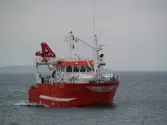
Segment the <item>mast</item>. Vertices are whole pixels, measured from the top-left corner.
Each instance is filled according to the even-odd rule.
[[[75,38],[72,31],[68,33],[70,34],[68,35],[70,36],[66,37],[66,42],[68,42],[70,46],[72,57],[77,59],[78,61],[78,58],[75,51],[75,43],[77,42],[77,38],[76,40]]]
[[[74,36],[72,33],[72,31],[70,32],[68,37],[66,37],[66,42],[69,42],[72,53],[72,57],[74,57],[78,59],[77,55],[76,55],[75,51],[74,47],[75,49],[74,43],[79,41],[83,43],[92,49],[93,49],[94,61],[94,73],[96,74],[95,77],[95,78],[99,79],[100,75],[100,67],[106,64],[102,63],[103,54],[99,54],[99,50],[100,52],[103,48],[101,47],[104,45],[99,45],[98,43],[97,36],[98,35],[94,34],[94,46],[92,46],[87,43],[79,38]]]
[[[93,53],[94,59],[94,70],[97,74],[98,69],[97,71],[98,59],[97,46],[97,37],[94,33],[94,41],[93,39],[94,45]],[[98,77],[98,74],[97,75]]]
[[[93,48],[94,62],[94,72],[96,73],[97,79],[99,79],[101,72],[100,71],[100,67],[105,65],[105,63],[103,63],[102,59],[104,55],[103,54],[99,54],[99,50],[100,52],[103,48],[101,47],[104,45],[99,45],[98,42],[97,35],[95,33],[95,19],[93,19],[93,34],[94,38],[93,43],[94,41],[94,48],[93,46],[94,50]]]
[[[97,66],[97,55],[96,51],[97,47],[97,37],[95,33],[95,24],[94,11],[94,0],[93,3],[93,43],[94,47],[93,51],[94,63],[94,71],[96,72],[97,68],[96,64]]]
[[[96,75],[97,78],[99,78],[99,74],[100,74],[98,67],[98,62],[99,64],[98,57],[99,57],[98,50],[98,45],[97,36],[95,32],[95,14],[94,10],[95,12],[94,4],[94,0],[92,0],[92,5],[93,11],[92,9],[93,13],[92,11],[93,23],[93,43],[94,47],[93,51],[94,63],[94,71]]]
[[[103,54],[99,54],[99,50],[100,52],[103,48],[101,47],[104,45],[99,45],[98,43],[97,36],[98,35],[94,34],[94,58],[95,56],[94,61],[94,70],[96,74],[98,79],[99,79],[100,73],[100,67],[106,64],[102,63],[102,59],[104,55]]]

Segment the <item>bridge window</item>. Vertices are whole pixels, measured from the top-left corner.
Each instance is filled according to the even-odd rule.
[[[73,72],[79,72],[79,67],[78,66],[74,66],[73,68]]]
[[[80,72],[85,72],[85,68],[86,67],[82,66],[81,65]]]
[[[57,68],[57,71],[60,71],[60,66],[57,66],[56,70]]]
[[[67,66],[66,68],[66,72],[72,72],[72,67],[71,66]]]
[[[91,71],[91,68],[88,66],[86,66],[86,71],[89,72]]]
[[[61,72],[64,72],[65,71],[65,67],[63,66],[61,66]]]

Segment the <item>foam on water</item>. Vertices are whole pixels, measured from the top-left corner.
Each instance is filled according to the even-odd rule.
[[[22,102],[18,102],[13,105],[20,106],[27,106],[28,104],[28,102],[24,101],[20,101]]]
[[[13,105],[18,106],[28,106],[41,107],[45,107],[41,104],[33,104],[29,103],[26,101],[21,101],[16,103]]]

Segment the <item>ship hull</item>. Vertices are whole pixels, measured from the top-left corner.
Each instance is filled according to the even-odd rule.
[[[117,89],[119,84],[119,82],[114,82],[116,83],[107,83],[99,84],[101,83],[87,84],[89,83],[81,84],[64,83],[54,84],[37,84],[36,87],[30,88],[29,91],[29,103],[32,104],[42,104],[46,107],[64,107],[77,106],[81,106],[100,103],[113,103],[113,100]]]

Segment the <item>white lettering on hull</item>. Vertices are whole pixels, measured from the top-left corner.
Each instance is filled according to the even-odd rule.
[[[95,92],[108,92],[113,91],[113,89],[117,86],[99,86],[93,87],[95,86],[91,86],[87,87],[87,88]]]
[[[71,101],[77,98],[62,98],[52,97],[48,96],[40,95],[40,98],[43,99],[49,100],[56,101],[66,102]]]

